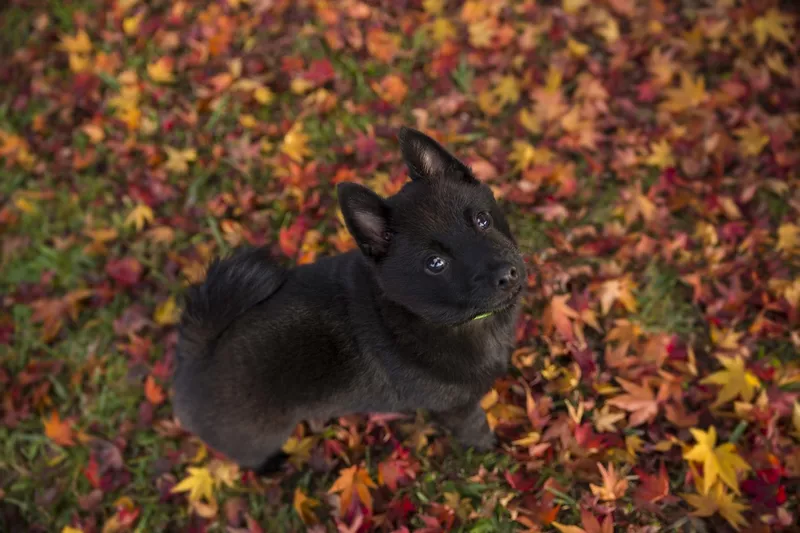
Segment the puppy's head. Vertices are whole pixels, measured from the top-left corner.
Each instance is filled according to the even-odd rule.
[[[517,304],[526,279],[524,262],[506,221],[489,187],[476,180],[470,169],[433,139],[416,130],[403,127],[399,134],[401,152],[412,179],[394,196],[384,199],[365,187],[352,183],[339,183],[338,196],[346,224],[362,252],[374,265],[379,283],[388,298],[429,322],[445,325],[466,324],[477,317],[505,313]]]

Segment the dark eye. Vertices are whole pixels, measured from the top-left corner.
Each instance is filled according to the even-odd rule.
[[[479,212],[475,217],[475,223],[479,229],[484,230],[488,230],[491,226],[492,222],[491,218],[489,214],[485,212]]]
[[[430,256],[426,261],[426,268],[430,273],[437,274],[441,273],[445,269],[447,262],[442,258],[438,256]]]

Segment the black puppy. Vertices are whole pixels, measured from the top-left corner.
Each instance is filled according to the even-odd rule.
[[[475,179],[470,169],[430,137],[408,127],[399,132],[400,148],[411,178],[397,194],[385,199],[359,184],[341,183],[336,190],[347,227],[360,249],[288,270],[271,261],[264,249],[246,249],[210,265],[205,282],[190,288],[181,321],[174,386],[174,409],[183,426],[245,468],[273,469],[283,444],[300,420],[324,420],[359,412],[405,412],[426,408],[465,445],[484,452],[495,444],[479,401],[507,368],[526,275],[522,257],[490,189]]]

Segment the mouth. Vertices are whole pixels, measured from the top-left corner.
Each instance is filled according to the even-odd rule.
[[[505,311],[513,306],[516,302],[522,290],[522,285],[518,285],[510,295],[497,306],[487,311],[481,313],[470,319],[473,321],[481,320],[501,312]]]

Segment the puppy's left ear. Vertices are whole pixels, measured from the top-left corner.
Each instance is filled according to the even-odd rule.
[[[378,258],[386,254],[391,239],[389,229],[390,211],[388,206],[382,198],[371,190],[359,184],[348,182],[342,182],[337,185],[338,198],[346,225],[364,255],[373,258]]]
[[[407,166],[412,180],[456,179],[471,182],[477,181],[468,167],[436,141],[432,138],[415,129],[403,126],[400,130],[398,136],[402,156]]]

